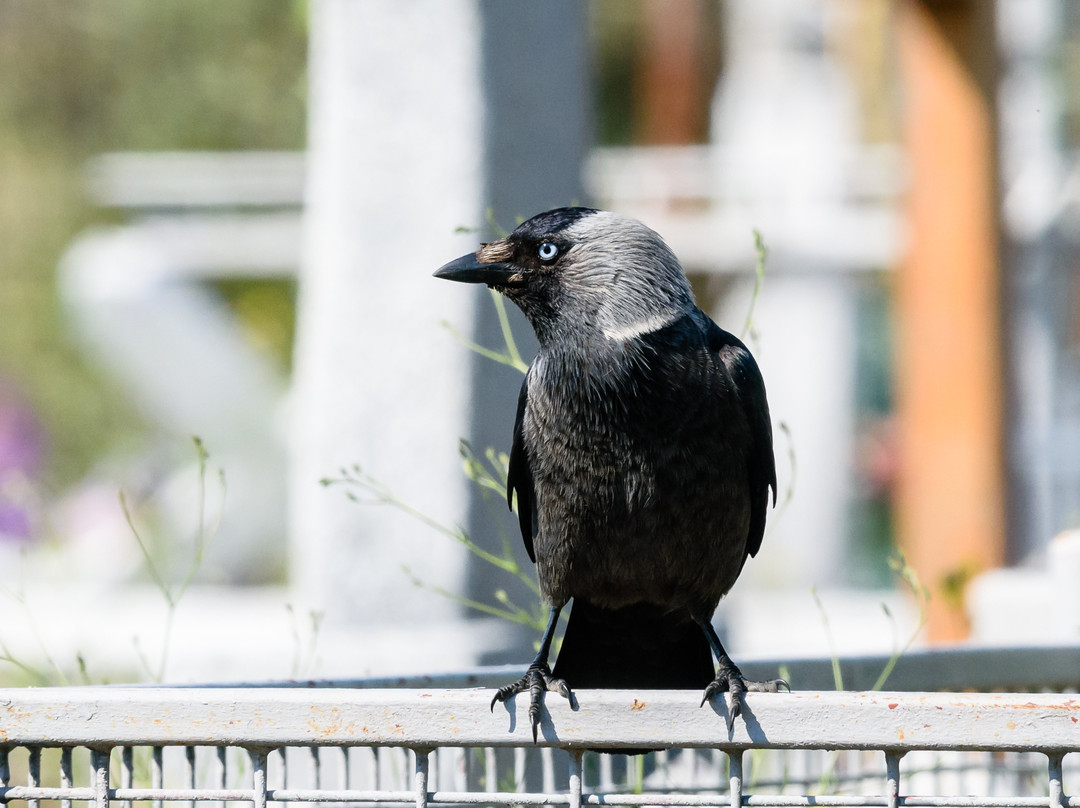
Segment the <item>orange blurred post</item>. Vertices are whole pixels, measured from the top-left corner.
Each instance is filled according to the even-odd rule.
[[[909,561],[932,593],[929,632],[931,641],[959,640],[969,633],[961,599],[965,583],[976,573],[1004,562],[1005,526],[1000,308],[999,227],[996,160],[994,3],[983,0],[903,0],[899,7],[899,36],[905,98],[905,137],[912,169],[908,203],[911,246],[897,279],[898,349],[897,385],[902,464],[897,503],[899,541]]]

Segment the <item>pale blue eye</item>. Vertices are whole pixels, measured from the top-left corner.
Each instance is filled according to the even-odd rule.
[[[538,251],[539,258],[544,261],[552,261],[558,254],[558,246],[550,242],[546,242],[541,244]]]

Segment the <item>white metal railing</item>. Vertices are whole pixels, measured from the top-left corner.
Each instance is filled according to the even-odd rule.
[[[178,802],[275,804],[430,805],[500,805],[855,806],[1080,808],[1080,799],[1066,797],[1066,777],[1080,779],[1080,744],[1080,696],[1064,694],[971,694],[812,692],[749,695],[732,737],[727,734],[722,700],[699,709],[698,694],[686,691],[580,691],[574,708],[551,693],[535,746],[519,698],[490,711],[491,690],[87,687],[0,690],[0,802],[39,808],[41,800],[95,805]],[[662,751],[630,757],[587,752],[597,748]]]

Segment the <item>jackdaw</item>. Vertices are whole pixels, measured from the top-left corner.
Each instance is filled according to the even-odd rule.
[[[536,563],[542,595],[552,608],[538,653],[523,678],[498,690],[491,705],[529,690],[532,732],[535,742],[544,690],[572,699],[569,684],[577,688],[704,688],[702,703],[721,692],[731,694],[726,726],[731,733],[745,690],[777,691],[786,681],[748,682],[725,651],[710,621],[717,606],[761,544],[770,497],[775,505],[776,481],[769,411],[760,369],[742,341],[716,325],[697,305],[679,261],[659,235],[636,220],[589,207],[553,209],[527,220],[508,235],[441,267],[435,277],[486,285],[504,294],[520,308],[536,332],[539,348],[520,390],[508,475],[508,504],[516,495],[519,526],[530,558]],[[572,598],[574,602],[553,673],[547,662],[560,611]]]

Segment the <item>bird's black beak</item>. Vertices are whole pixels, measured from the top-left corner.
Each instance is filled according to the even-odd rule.
[[[520,269],[513,265],[503,262],[486,263],[479,260],[476,253],[470,253],[444,265],[434,273],[434,277],[461,282],[472,283],[481,283],[491,286],[505,286],[513,283],[514,277],[520,275]]]

